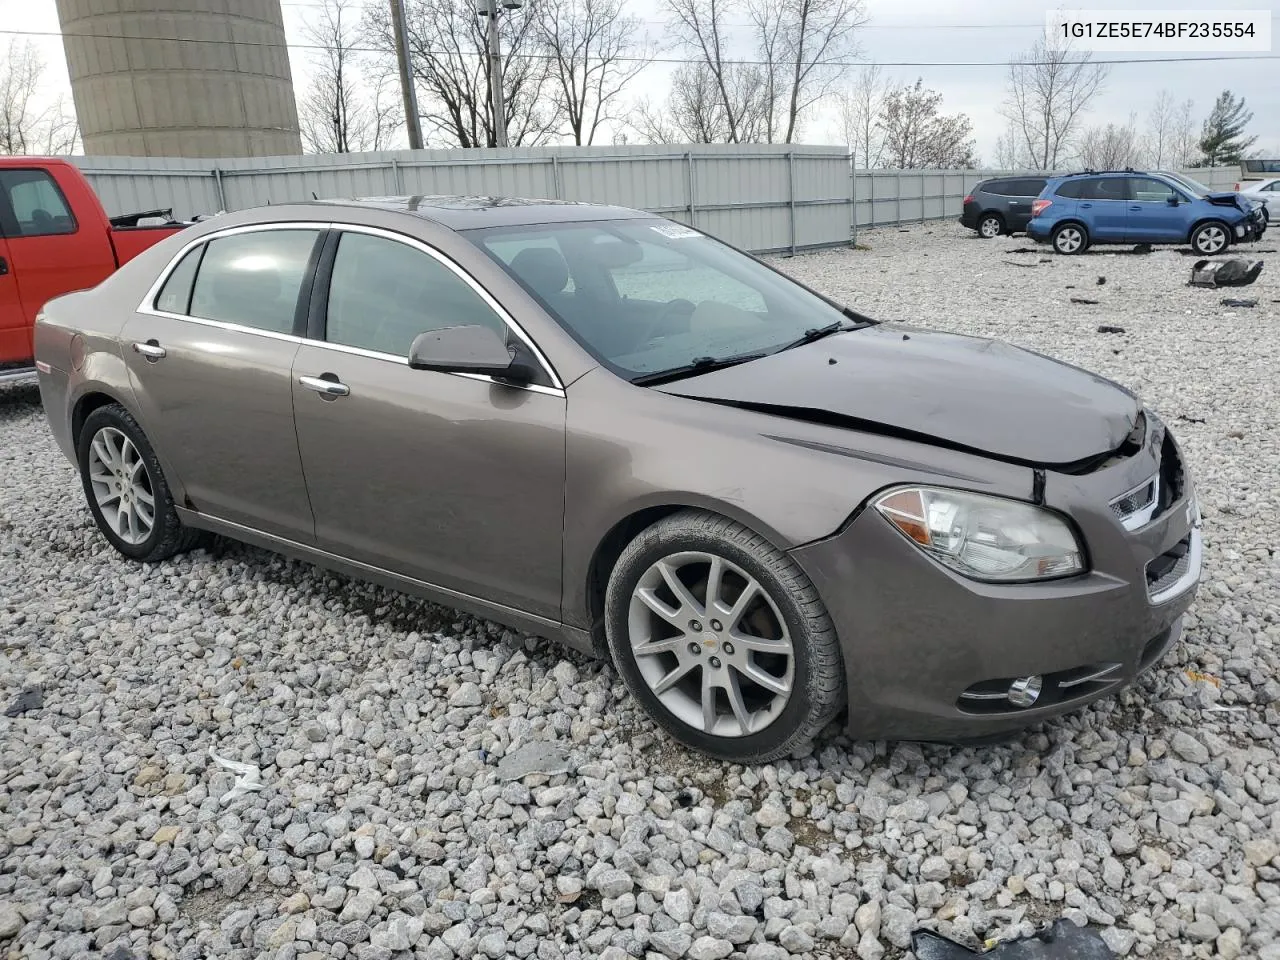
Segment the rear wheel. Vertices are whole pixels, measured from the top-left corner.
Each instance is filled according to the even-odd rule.
[[[1217,221],[1212,221],[1198,225],[1191,235],[1190,242],[1193,250],[1198,254],[1204,256],[1211,256],[1225,251],[1231,242],[1231,230],[1224,224]]]
[[[985,239],[992,239],[1000,235],[1003,231],[1004,226],[1003,221],[997,214],[986,214],[980,220],[978,224],[978,234]]]
[[[1056,253],[1066,255],[1072,255],[1080,253],[1087,249],[1089,241],[1087,232],[1083,226],[1073,223],[1067,223],[1056,227],[1051,234],[1051,243]]]
[[[611,655],[631,693],[666,730],[686,745],[721,759],[745,763],[765,762],[805,748],[843,705],[844,673],[835,629],[814,586],[794,562],[765,539],[732,520],[700,511],[685,511],[659,521],[625,548],[611,575],[606,594],[606,633]]]
[[[82,483],[91,512],[100,530],[115,549],[128,558],[145,562],[158,562],[196,546],[201,533],[185,527],[178,518],[174,502],[153,449],[138,423],[122,405],[110,404],[93,411],[85,421],[78,439],[78,454]]]

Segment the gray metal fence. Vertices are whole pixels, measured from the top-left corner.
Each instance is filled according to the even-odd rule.
[[[403,151],[359,154],[222,159],[72,157],[88,177],[111,215],[170,207],[178,218],[295,200],[423,194],[518,196],[598,202],[645,209],[685,222],[753,252],[791,252],[848,244],[858,228],[959,217],[964,196],[975,184],[999,171],[919,170],[851,170],[848,154],[840,147],[753,144],[729,145],[578,147]],[[1188,171],[1211,186],[1229,188],[1240,174],[1235,166]]]

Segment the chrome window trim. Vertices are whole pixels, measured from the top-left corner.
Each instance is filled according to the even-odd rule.
[[[566,394],[562,380],[548,359],[508,311],[464,269],[442,253],[413,237],[382,228],[346,223],[311,221],[286,221],[277,223],[241,225],[211,232],[188,242],[173,257],[146,293],[136,313],[210,326],[232,332],[246,333],[283,341],[313,346],[372,359],[389,361],[407,366],[407,358],[371,350],[270,331],[247,325],[163,311],[154,306],[169,277],[186,255],[197,246],[223,237],[246,233],[279,230],[327,230],[362,233],[405,244],[436,260],[457,276],[478,295],[528,348],[552,381],[552,387],[533,384],[519,385],[502,383],[505,387],[564,398]],[[487,375],[458,373],[449,375],[498,384],[499,380]]]

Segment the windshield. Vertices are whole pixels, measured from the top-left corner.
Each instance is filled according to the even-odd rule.
[[[1182,174],[1168,173],[1164,173],[1165,176],[1186,187],[1201,198],[1206,196],[1211,192],[1210,188],[1199,182]]]
[[[499,263],[599,360],[628,379],[774,351],[803,338],[807,332],[859,319],[736,250],[681,224],[655,218],[487,228],[466,235]]]

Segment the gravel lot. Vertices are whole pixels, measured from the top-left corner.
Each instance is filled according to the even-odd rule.
[[[150,569],[120,560],[93,530],[75,474],[53,446],[34,389],[0,391],[0,710],[34,687],[44,705],[0,723],[0,957],[209,957],[642,958],[902,957],[918,922],[961,937],[1007,935],[1060,915],[1097,925],[1119,956],[1280,959],[1280,355],[1280,258],[1246,291],[1199,291],[1185,286],[1193,259],[1175,251],[1054,258],[1017,237],[982,242],[952,223],[863,233],[868,247],[780,261],[794,275],[880,318],[1002,338],[1093,368],[1138,389],[1180,435],[1202,494],[1206,524],[1207,576],[1184,642],[1136,688],[1000,746],[973,748],[850,742],[833,730],[809,757],[754,769],[719,765],[670,745],[637,710],[612,670],[500,627],[228,542]],[[227,795],[239,777],[210,754],[260,769],[260,788]],[[1223,296],[1258,297],[1255,309],[1223,308]],[[1124,335],[1095,333],[1099,323],[1125,327]]]

